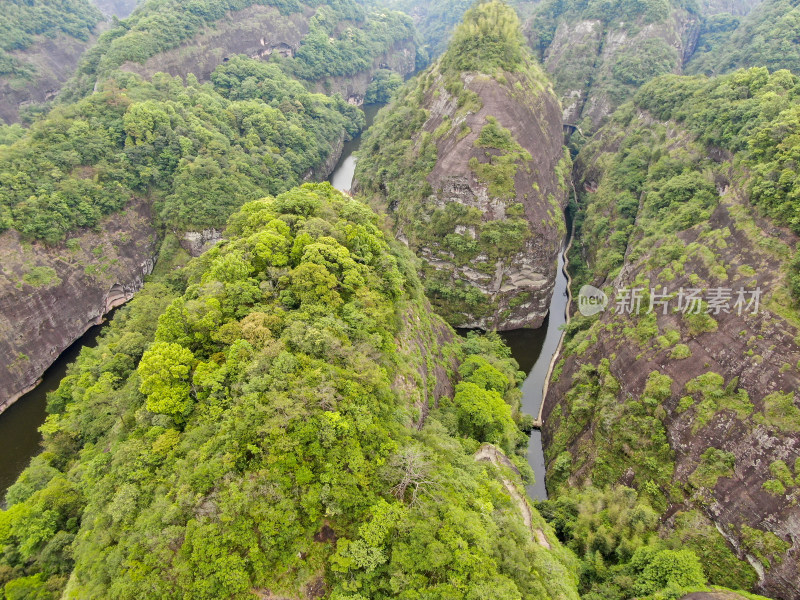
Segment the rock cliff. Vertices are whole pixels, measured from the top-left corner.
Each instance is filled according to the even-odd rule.
[[[93,4],[106,16],[114,16],[121,19],[130,15],[136,7],[140,0],[93,0]]]
[[[421,268],[428,295],[437,310],[454,326],[502,330],[539,326],[545,317],[554,283],[557,255],[565,230],[563,216],[569,159],[563,152],[560,106],[545,77],[520,45],[520,62],[510,68],[489,64],[476,68],[456,68],[452,63],[460,51],[452,48],[437,63],[405,87],[391,106],[381,112],[362,144],[356,172],[356,189],[366,195],[379,210],[387,212],[393,232],[423,260]],[[484,50],[490,55],[492,46],[488,41]],[[467,24],[475,14],[467,13]]]
[[[67,242],[56,247],[48,247],[38,243],[25,243],[13,229],[0,235],[0,253],[3,257],[0,267],[0,412],[36,384],[40,376],[55,359],[90,327],[102,321],[103,316],[115,307],[129,300],[142,286],[145,278],[153,269],[156,250],[156,234],[152,225],[149,203],[135,200],[125,211],[107,218],[98,230],[77,232]]]
[[[124,62],[119,68],[150,78],[154,73],[163,72],[183,77],[192,72],[201,81],[207,81],[214,69],[232,56],[242,54],[255,58],[269,59],[273,53],[292,56],[309,29],[309,20],[314,14],[314,8],[306,7],[303,11],[284,15],[275,7],[256,4],[238,11],[232,11],[223,18],[175,48],[159,52],[142,63]]]
[[[0,118],[7,123],[18,123],[20,109],[33,104],[40,104],[55,98],[64,83],[72,76],[84,52],[96,38],[94,36],[87,42],[63,34],[53,38],[41,37],[29,48],[11,53],[13,57],[32,68],[33,73],[29,78],[15,77],[11,75],[0,76]],[[98,31],[103,30],[105,23],[97,26]]]
[[[692,54],[700,32],[701,16],[681,8],[673,8],[668,14],[615,17],[609,15],[579,14],[558,14],[551,16],[552,38],[548,43],[543,38],[546,34],[543,16],[529,20],[526,26],[526,32],[533,45],[540,48],[546,71],[552,75],[556,91],[562,99],[565,123],[578,125],[586,132],[596,129],[621,103],[628,99],[641,84],[655,76],[670,72],[679,73],[685,60]]]
[[[550,489],[587,484],[604,485],[618,482],[637,487],[661,512],[665,531],[677,529],[682,515],[695,514],[708,536],[702,547],[710,553],[714,547],[738,564],[712,576],[712,583],[735,588],[751,587],[774,598],[800,599],[800,508],[796,505],[800,472],[800,414],[795,393],[800,383],[800,323],[787,297],[785,270],[799,237],[759,215],[748,200],[748,174],[734,168],[734,155],[719,148],[709,150],[679,123],[658,120],[644,110],[631,108],[616,116],[581,153],[576,162],[576,182],[581,190],[582,225],[574,255],[578,285],[591,284],[607,292],[611,304],[597,317],[575,318],[545,401],[543,431]],[[682,295],[692,289],[703,299],[694,309]],[[641,299],[640,309],[629,303],[638,288]],[[724,564],[720,553],[704,563]]]
[[[298,12],[283,15],[276,7],[255,4],[241,10],[229,12],[225,17],[176,47],[159,53],[140,63],[129,61],[119,66],[122,70],[134,72],[148,78],[159,71],[183,77],[192,72],[200,81],[207,81],[214,69],[234,55],[243,54],[256,59],[270,60],[274,56],[289,58],[294,56],[310,29],[309,22],[317,12],[315,8],[308,6]],[[405,77],[415,70],[416,47],[412,38],[395,42],[390,49],[375,56],[372,67],[351,75],[335,75],[324,77],[311,83],[315,91],[328,94],[339,93],[352,104],[361,105],[374,72],[381,68],[390,68]]]

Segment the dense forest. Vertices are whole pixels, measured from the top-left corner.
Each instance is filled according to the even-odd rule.
[[[120,314],[97,348],[85,350],[49,403],[45,449],[7,494],[8,509],[0,513],[1,574],[7,598],[85,598],[240,598],[259,590],[293,595],[308,587],[341,598],[418,597],[575,598],[574,559],[551,535],[546,547],[535,543],[497,479],[501,468],[478,462],[471,455],[486,441],[505,451],[524,473],[524,437],[518,429],[518,371],[497,336],[459,338],[428,310],[408,255],[390,248],[370,209],[324,184],[310,185],[246,205],[229,219],[227,241],[188,265],[177,288],[154,281]],[[458,381],[453,398],[412,404],[398,393],[398,381],[423,375],[431,387],[440,369]],[[413,341],[428,357],[394,344],[397,335]],[[534,511],[536,526],[549,529]]]
[[[0,125],[0,307],[29,306],[24,329],[58,318],[63,269],[94,270],[72,256],[85,233],[107,236],[109,218],[141,210],[153,244],[130,290],[103,278],[103,308],[87,307],[86,328],[126,298],[94,347],[85,346],[48,399],[41,451],[6,492],[0,514],[0,600],[327,598],[335,600],[800,600],[800,507],[800,183],[800,43],[797,1],[589,0],[510,1],[494,0],[147,0],[128,19],[114,19],[84,55],[73,77],[53,100],[25,107],[21,125]],[[551,364],[540,420],[524,413],[526,375],[497,331],[544,324],[565,247],[573,296],[587,284],[607,294],[608,310],[585,317],[575,302]],[[95,41],[101,14],[88,0],[8,0],[0,17],[0,75],[29,80],[35,73],[19,53],[58,36]],[[217,52],[204,75],[158,73],[159,57],[181,55],[256,7],[300,32],[291,44],[262,38],[258,53]],[[343,148],[366,128],[360,102],[386,105],[360,141],[352,196],[324,182]],[[535,476],[528,449],[530,428],[541,428],[549,498],[533,502],[525,493]],[[3,268],[3,253],[14,247],[28,271],[19,281]],[[211,230],[213,239],[190,259],[186,234],[202,239]],[[12,348],[16,332],[0,330],[0,353]],[[639,303],[624,311],[624,290],[640,292]],[[699,295],[696,312],[680,305],[687,291]],[[396,54],[409,65],[400,73],[391,65]],[[762,304],[732,302],[757,293]]]
[[[146,82],[136,75],[120,72],[106,83],[103,90],[76,103],[58,107],[34,125],[26,136],[0,151],[0,230],[14,227],[27,238],[56,243],[77,227],[95,227],[103,215],[123,209],[134,195],[153,196],[162,225],[178,228],[222,226],[229,215],[247,200],[282,192],[302,182],[313,168],[328,158],[334,144],[357,133],[363,124],[363,115],[340,98],[309,93],[301,84],[288,77],[279,67],[238,56],[216,69],[211,83],[201,85],[191,76],[186,84],[165,74]]]
[[[729,15],[719,15],[705,24],[698,51],[687,68],[688,72],[711,74],[723,73],[744,67],[767,67],[770,71],[788,69],[796,73],[800,70],[800,41],[796,35],[800,25],[800,7],[792,0],[762,0],[748,16],[737,19]]]

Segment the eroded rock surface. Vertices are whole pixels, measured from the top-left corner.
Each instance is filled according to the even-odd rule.
[[[738,559],[752,567],[755,591],[774,598],[800,599],[800,509],[797,504],[800,469],[800,414],[795,393],[800,385],[800,333],[785,300],[785,262],[798,243],[797,236],[758,215],[736,175],[731,154],[719,150],[711,157],[683,128],[672,122],[662,123],[640,110],[626,127],[608,125],[576,162],[576,181],[585,192],[582,202],[589,218],[577,251],[595,277],[583,281],[604,289],[612,296],[609,308],[566,344],[545,401],[543,435],[550,486],[620,483],[636,487],[664,513],[664,527],[671,530],[675,513],[699,511],[711,530],[716,529]],[[670,231],[667,213],[655,218],[651,209],[660,197],[658,184],[645,187],[640,199],[626,199],[613,186],[616,158],[639,148],[627,140],[652,133],[654,140],[663,135],[663,163],[685,160],[703,174],[693,179],[706,188],[710,211],[694,225]],[[705,299],[717,289],[730,290],[728,307],[696,317],[676,309],[680,290],[699,289]],[[604,243],[620,239],[613,226],[603,230],[598,224],[615,222],[630,235],[618,268],[605,271],[610,256]],[[647,294],[638,317],[621,311],[619,291],[639,288]],[[652,290],[674,294],[665,314],[661,305],[648,310]],[[618,210],[623,203],[628,214],[635,213],[635,227],[626,229]],[[735,306],[739,290],[744,290],[749,308]],[[688,181],[686,172],[667,185]],[[749,303],[760,290],[758,309]]]
[[[0,255],[4,256],[0,269],[0,412],[33,387],[50,364],[91,326],[101,322],[104,315],[128,300],[142,287],[144,279],[153,269],[156,249],[156,233],[152,225],[149,204],[137,199],[124,211],[104,220],[97,231],[77,232],[65,243],[52,248],[39,243],[25,243],[14,230],[0,234]]]
[[[362,144],[354,188],[368,196],[377,209],[387,213],[395,235],[422,259],[421,269],[428,296],[436,310],[456,327],[506,330],[540,326],[546,315],[555,280],[558,253],[565,231],[563,210],[567,197],[567,179],[570,161],[564,153],[560,105],[541,70],[528,59],[518,71],[492,73],[448,71],[441,61],[405,87],[393,105],[382,111]]]

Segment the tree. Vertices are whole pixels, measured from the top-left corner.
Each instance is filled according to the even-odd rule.
[[[493,390],[487,390],[472,382],[463,382],[457,385],[454,401],[457,408],[459,427],[463,433],[482,442],[500,443],[505,449],[509,449],[509,442],[516,427],[512,419],[510,407],[499,393]]]
[[[190,375],[194,361],[194,354],[189,350],[175,343],[157,342],[143,356],[138,368],[138,373],[141,378],[140,391],[147,396],[147,409],[155,413],[170,415],[181,422],[190,412],[192,404],[192,392],[190,382]]]
[[[639,594],[646,595],[668,588],[689,588],[703,586],[707,583],[700,561],[691,550],[655,550],[652,546],[638,549],[630,562],[635,569],[641,569],[641,573],[636,582],[636,589]]]

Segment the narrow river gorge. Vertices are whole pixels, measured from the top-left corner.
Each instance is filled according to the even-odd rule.
[[[42,381],[35,389],[21,398],[0,416],[0,436],[3,459],[0,463],[0,499],[28,464],[32,456],[39,452],[41,436],[38,430],[46,416],[46,394],[57,388],[69,365],[78,355],[83,347],[93,346],[103,326],[95,326],[59,357],[43,376]],[[534,417],[538,414],[542,399],[543,385],[552,359],[561,339],[567,303],[567,280],[563,267],[563,252],[559,259],[557,278],[547,318],[539,329],[523,329],[501,333],[503,338],[509,346],[522,371],[529,373],[523,385],[523,410]],[[535,482],[526,488],[532,499],[545,499],[547,495],[545,484],[545,464],[540,430],[534,429],[531,433],[528,451],[528,460],[535,473]],[[342,155],[329,179],[333,186],[342,191],[350,191],[356,164],[355,153],[360,145],[360,137],[345,143]],[[364,106],[368,128],[372,123],[380,105]]]
[[[45,420],[46,414],[46,395],[56,389],[65,375],[68,367],[78,356],[84,347],[93,347],[99,335],[113,314],[113,310],[106,318],[105,324],[92,326],[87,332],[58,357],[54,363],[45,371],[39,384],[0,414],[0,451],[2,455],[0,462],[0,504],[4,502],[5,493],[29,463],[32,457],[41,451],[40,444],[42,437],[38,430]]]
[[[543,387],[553,357],[557,350],[563,333],[562,328],[566,320],[566,311],[568,300],[568,281],[564,269],[564,249],[570,240],[565,239],[558,262],[558,270],[553,294],[549,308],[549,315],[539,329],[521,329],[500,333],[509,346],[522,371],[529,374],[522,385],[523,397],[522,404],[524,412],[534,417],[538,416],[543,397]],[[528,451],[528,461],[535,474],[535,482],[527,487],[527,492],[532,499],[538,500],[547,498],[545,483],[545,462],[540,430],[535,429],[531,432]],[[359,137],[345,144],[343,153],[330,178],[332,185],[342,191],[348,192],[351,188],[356,164],[354,153],[359,149],[361,138]],[[367,128],[371,125],[380,107],[376,104],[364,107],[367,120]]]

